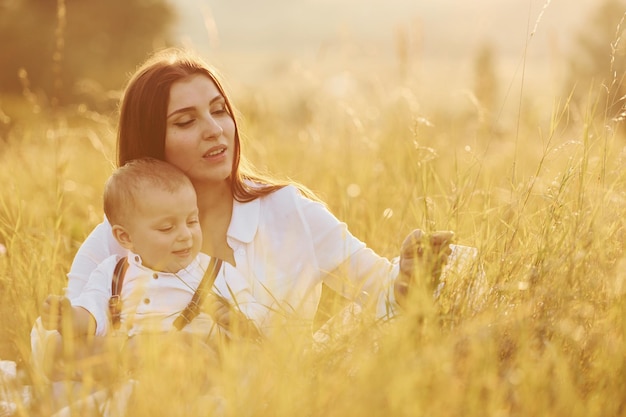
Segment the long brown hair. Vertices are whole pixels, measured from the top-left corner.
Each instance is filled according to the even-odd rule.
[[[225,101],[227,109],[233,119],[235,127],[235,146],[230,178],[231,191],[235,199],[242,202],[250,201],[279,189],[289,184],[294,184],[308,197],[316,199],[315,195],[300,184],[273,179],[258,173],[251,164],[242,157],[239,131],[233,107],[218,78],[217,72],[193,52],[176,48],[168,48],[154,54],[130,77],[121,102],[117,143],[118,165],[122,166],[131,160],[147,157],[165,160],[166,116],[171,86],[175,82],[194,74],[201,74],[210,78],[215,84]]]

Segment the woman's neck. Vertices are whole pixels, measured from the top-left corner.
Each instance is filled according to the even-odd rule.
[[[217,257],[235,265],[235,261],[233,252],[227,242],[227,234],[231,219],[233,204],[233,197],[229,182],[225,181],[220,184],[194,184],[198,199],[198,206],[200,214],[200,221],[203,232],[203,241],[202,250],[209,255]]]
[[[233,197],[229,182],[227,180],[220,183],[212,183],[194,184],[197,196],[199,212],[203,217],[222,214],[226,212],[230,214],[232,210]]]

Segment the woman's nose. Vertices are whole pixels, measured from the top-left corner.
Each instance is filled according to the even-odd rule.
[[[211,116],[207,116],[204,120],[204,125],[203,138],[210,140],[219,138],[223,134],[223,130],[219,123]]]

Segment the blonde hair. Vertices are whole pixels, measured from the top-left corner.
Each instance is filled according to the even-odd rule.
[[[172,164],[153,158],[141,158],[132,160],[115,170],[105,184],[103,198],[104,212],[111,225],[123,225],[128,218],[130,212],[136,208],[136,196],[147,187],[160,189],[169,192],[174,192],[185,186],[193,188],[191,181],[183,172]]]

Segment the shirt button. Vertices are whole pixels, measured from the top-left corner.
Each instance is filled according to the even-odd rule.
[[[144,304],[148,304],[150,303],[150,299],[148,298],[146,298],[143,300]]]
[[[139,263],[140,260],[139,256],[135,256],[134,258],[137,263]]]
[[[158,279],[159,277],[157,273],[153,273],[153,279]]]

